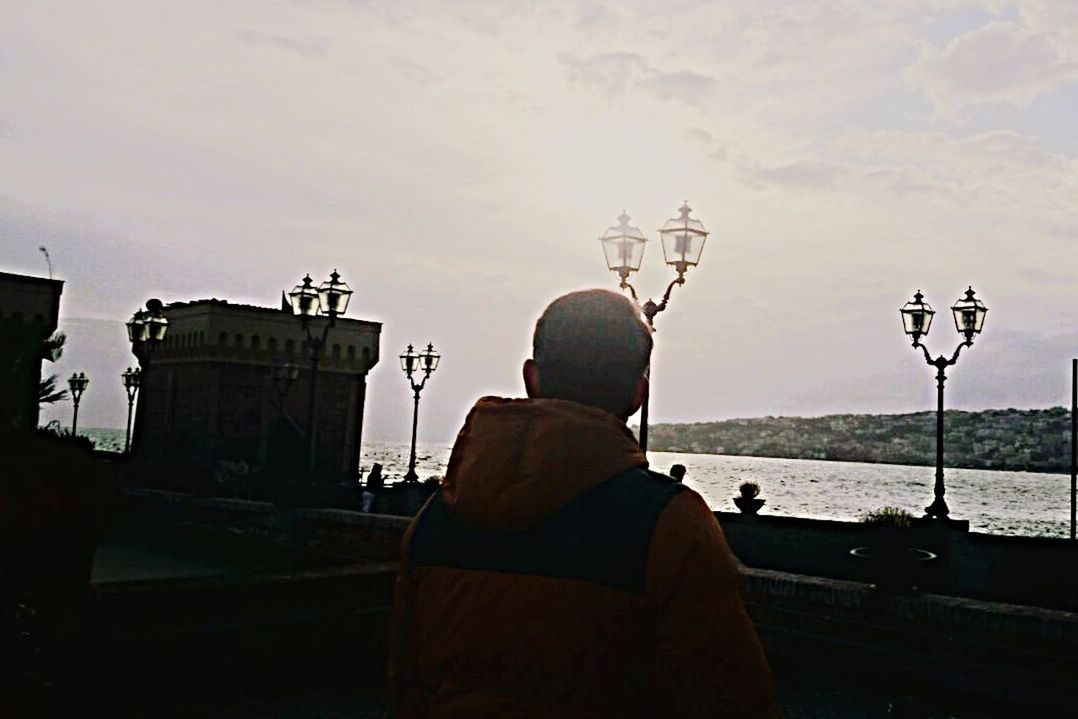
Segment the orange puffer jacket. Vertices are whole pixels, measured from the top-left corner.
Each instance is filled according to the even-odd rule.
[[[769,668],[742,602],[736,562],[713,515],[697,493],[646,469],[646,460],[624,422],[600,410],[561,400],[515,400],[484,398],[474,407],[457,439],[442,488],[417,516],[405,537],[394,611],[390,668],[391,700],[395,717],[769,717],[778,715]]]

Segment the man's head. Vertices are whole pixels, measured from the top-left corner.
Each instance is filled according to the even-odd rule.
[[[652,346],[651,332],[634,303],[622,295],[606,290],[586,290],[567,294],[553,301],[537,322],[533,339],[533,358],[524,363],[524,378],[529,397],[568,400],[599,408],[626,420],[638,409],[647,391],[647,374]]]

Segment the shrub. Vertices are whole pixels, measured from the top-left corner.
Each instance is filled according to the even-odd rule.
[[[741,496],[749,499],[756,498],[760,491],[760,487],[756,482],[746,481],[739,486],[739,491]]]
[[[894,506],[886,506],[866,513],[861,518],[861,522],[867,525],[880,526],[907,527],[911,525],[912,520],[916,517],[904,509]]]

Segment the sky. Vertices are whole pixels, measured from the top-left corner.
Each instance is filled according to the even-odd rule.
[[[123,426],[126,403],[118,375],[132,361],[121,324],[151,296],[169,302],[211,297],[271,306],[307,272],[319,281],[336,268],[355,291],[348,316],[383,322],[382,361],[369,376],[367,438],[407,440],[412,397],[395,357],[408,344],[433,343],[444,359],[422,395],[420,441],[448,442],[479,395],[521,395],[520,364],[529,354],[531,328],[547,302],[567,290],[616,286],[596,240],[624,209],[651,238],[635,283],[642,298],[660,295],[674,274],[663,262],[656,229],[686,200],[711,232],[701,261],[656,321],[651,419],[660,423],[772,415],[918,411],[934,408],[934,373],[903,336],[897,310],[918,288],[940,313],[926,342],[934,354],[952,352],[959,339],[946,310],[971,283],[989,308],[984,332],[949,373],[947,404],[955,408],[1040,407],[1067,403],[1078,316],[1073,280],[1078,252],[1078,4],[1068,0],[844,0],[684,2],[442,2],[311,0],[0,2],[0,270],[47,275],[43,244],[64,287],[60,326],[70,335],[65,357],[46,371],[86,371],[92,378],[80,410],[80,426]],[[44,415],[69,422],[70,403]]]

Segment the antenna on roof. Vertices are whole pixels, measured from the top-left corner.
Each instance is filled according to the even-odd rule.
[[[47,249],[44,245],[40,245],[38,249],[45,257],[48,264],[49,276],[49,280],[53,279],[53,274],[51,260],[49,253]]]

